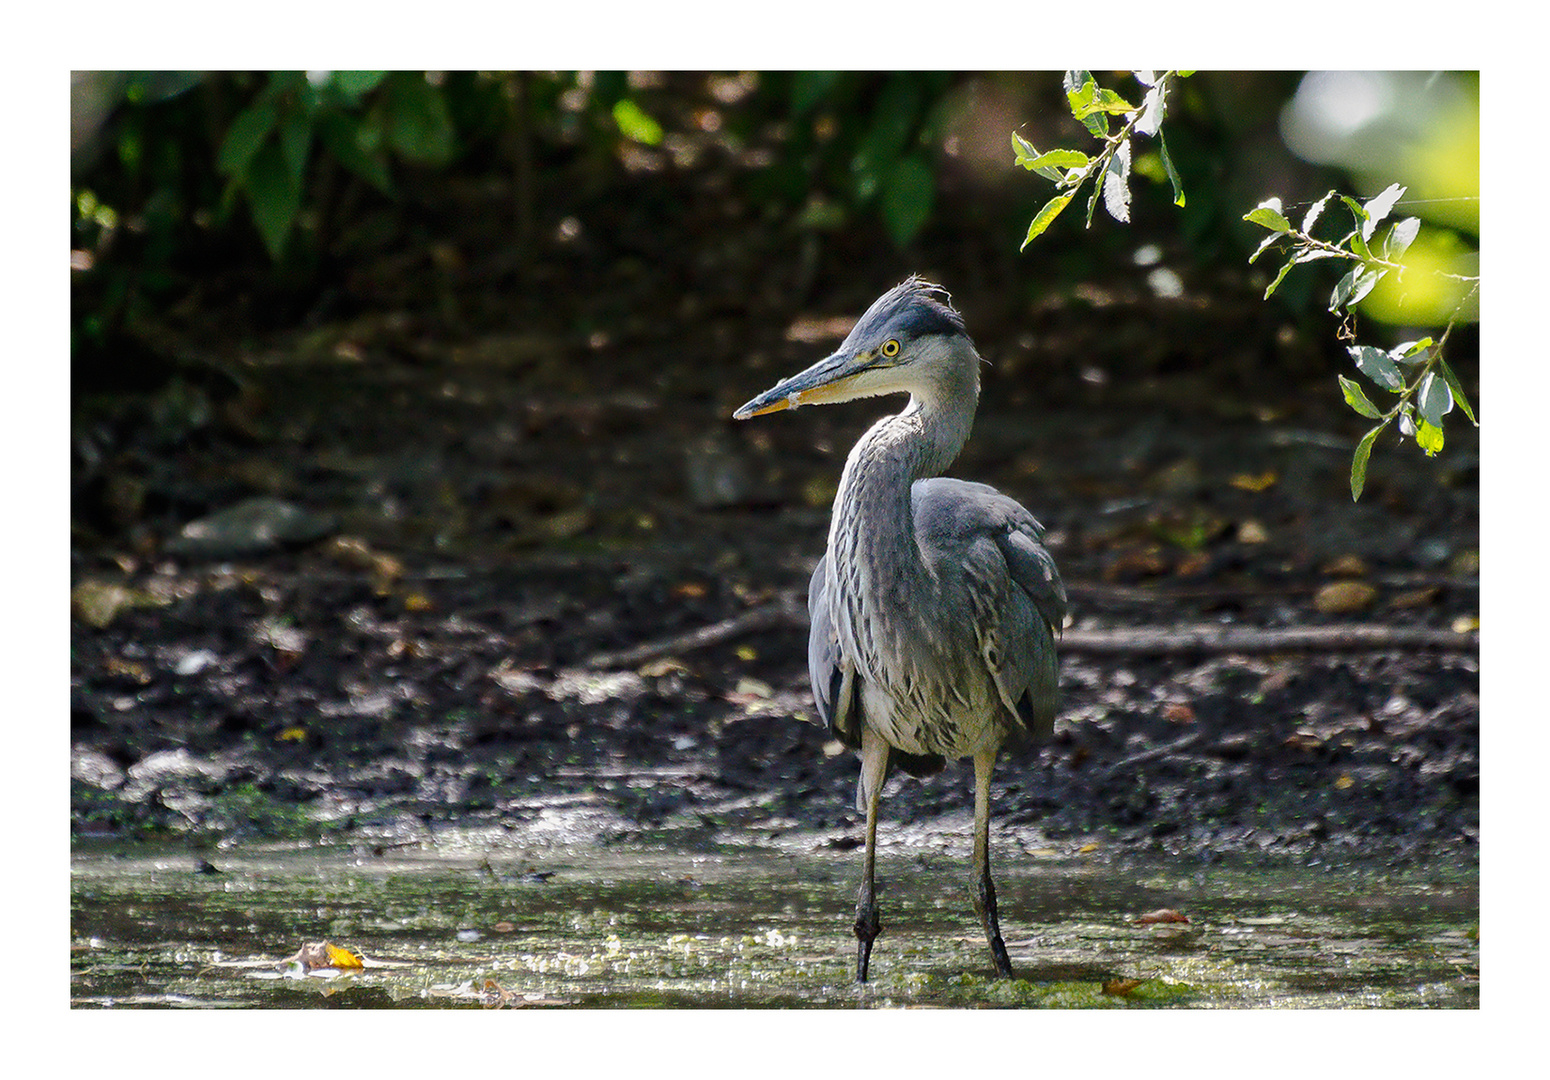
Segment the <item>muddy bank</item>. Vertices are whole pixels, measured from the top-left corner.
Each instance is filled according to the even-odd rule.
[[[72,828],[78,834],[256,837],[445,821],[490,822],[521,834],[566,808],[583,808],[602,839],[741,828],[826,830],[837,845],[855,841],[854,762],[810,722],[802,627],[788,620],[612,670],[587,667],[589,658],[708,627],[782,600],[799,605],[810,566],[822,549],[828,497],[849,444],[878,411],[870,404],[734,426],[725,416],[763,375],[705,387],[677,408],[659,387],[581,401],[493,370],[385,364],[367,371],[312,364],[253,371],[271,439],[258,445],[226,437],[132,448],[144,495],[137,533],[115,543],[79,543],[71,561],[75,588],[120,590],[98,626],[79,602],[72,640]],[[1073,631],[1209,624],[1266,628],[1357,623],[1440,629],[1469,625],[1478,612],[1478,476],[1467,430],[1440,467],[1376,458],[1367,496],[1354,508],[1343,488],[1348,460],[1337,402],[1270,419],[1222,409],[1181,382],[1156,384],[1173,415],[1112,400],[1031,406],[1016,370],[988,369],[980,423],[954,474],[997,483],[1039,514],[1072,593]],[[994,820],[1071,844],[1103,842],[1208,861],[1224,854],[1474,862],[1478,843],[1478,659],[1463,650],[1065,656],[1057,738],[998,769]],[[286,498],[322,520],[318,534],[261,552],[195,558],[166,550],[185,524],[258,492]],[[966,764],[928,781],[892,780],[885,828],[964,818],[970,801]],[[1356,587],[1350,608],[1324,611],[1331,584]]]

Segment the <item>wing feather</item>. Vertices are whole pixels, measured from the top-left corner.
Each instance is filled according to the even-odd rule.
[[[1006,707],[1034,736],[1047,737],[1052,728],[1057,700],[1055,638],[1067,615],[1067,596],[1054,561],[1042,542],[1043,527],[1023,506],[987,485],[945,478],[918,481],[912,490],[914,521],[922,557],[942,574],[961,578],[965,592],[949,602],[961,603],[972,620],[981,653]]]

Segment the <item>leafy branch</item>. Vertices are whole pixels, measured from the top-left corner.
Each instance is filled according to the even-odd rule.
[[[274,72],[249,104],[233,120],[219,149],[216,170],[229,179],[222,203],[229,208],[240,193],[247,204],[252,220],[272,259],[281,262],[303,208],[314,145],[320,145],[337,163],[386,194],[393,190],[389,166],[390,154],[420,164],[445,165],[456,152],[455,134],[445,95],[420,72],[335,71],[326,73]]]
[[[1360,415],[1379,422],[1362,437],[1354,453],[1350,480],[1353,500],[1360,498],[1372,449],[1379,434],[1393,422],[1430,457],[1444,447],[1443,418],[1457,405],[1473,425],[1480,426],[1459,380],[1442,353],[1463,309],[1479,290],[1479,277],[1436,272],[1469,285],[1439,338],[1426,337],[1384,350],[1356,343],[1350,329],[1354,309],[1387,274],[1404,275],[1404,256],[1421,229],[1420,218],[1407,216],[1391,225],[1376,244],[1377,229],[1389,216],[1407,189],[1396,183],[1364,203],[1332,190],[1311,205],[1296,228],[1286,216],[1279,199],[1267,199],[1243,218],[1270,233],[1248,259],[1251,264],[1272,247],[1289,246],[1291,253],[1263,295],[1269,300],[1294,266],[1333,257],[1355,263],[1333,288],[1328,309],[1346,320],[1341,332],[1358,372],[1395,399],[1386,410],[1375,405],[1355,379],[1338,376],[1345,401]],[[1086,226],[1090,227],[1100,194],[1110,215],[1120,222],[1129,222],[1131,146],[1134,136],[1156,137],[1162,166],[1172,186],[1175,205],[1183,206],[1186,200],[1162,131],[1170,82],[1193,73],[1176,69],[1158,76],[1148,70],[1131,73],[1147,91],[1141,105],[1135,106],[1111,90],[1099,87],[1089,71],[1067,71],[1063,83],[1071,113],[1100,143],[1096,155],[1064,147],[1041,152],[1019,134],[1012,134],[1015,163],[1054,182],[1057,193],[1034,215],[1021,248],[1047,230],[1090,179],[1095,182],[1087,206]],[[1337,201],[1349,211],[1354,225],[1336,240],[1321,239],[1312,233],[1326,210]],[[1110,117],[1124,118],[1118,129],[1110,132]]]
[[[1356,264],[1339,280],[1329,298],[1329,310],[1350,319],[1353,309],[1389,272],[1404,273],[1403,256],[1419,232],[1420,219],[1411,216],[1393,223],[1374,250],[1376,231],[1405,193],[1405,188],[1396,183],[1363,204],[1332,190],[1310,207],[1297,228],[1285,216],[1279,199],[1269,199],[1243,218],[1270,231],[1248,261],[1252,263],[1273,246],[1290,245],[1290,255],[1264,293],[1268,300],[1295,265],[1327,258],[1345,259]],[[1472,424],[1479,424],[1458,378],[1444,358],[1442,350],[1459,318],[1461,306],[1478,290],[1479,278],[1450,274],[1453,278],[1471,283],[1471,288],[1458,305],[1440,339],[1427,337],[1386,350],[1354,343],[1347,348],[1359,372],[1380,389],[1395,396],[1394,404],[1385,411],[1374,404],[1357,381],[1342,374],[1338,377],[1345,401],[1358,415],[1379,421],[1359,442],[1353,456],[1350,482],[1353,500],[1361,497],[1372,447],[1382,431],[1396,421],[1401,435],[1411,437],[1428,456],[1434,456],[1444,445],[1443,418],[1457,404]],[[1354,226],[1336,241],[1320,240],[1311,234],[1326,208],[1337,197],[1351,213]]]
[[[1185,197],[1160,128],[1166,112],[1166,95],[1171,79],[1187,77],[1191,71],[1168,71],[1159,77],[1147,70],[1131,73],[1147,90],[1141,106],[1132,105],[1114,91],[1099,87],[1089,71],[1067,71],[1063,84],[1072,114],[1103,145],[1095,157],[1074,149],[1056,149],[1041,154],[1027,139],[1014,132],[1011,138],[1017,164],[1055,182],[1058,194],[1042,207],[1029,226],[1022,248],[1046,230],[1073,199],[1088,179],[1096,180],[1087,205],[1086,226],[1090,227],[1100,194],[1110,215],[1120,222],[1129,222],[1131,149],[1132,135],[1157,136],[1162,165],[1172,185],[1175,205],[1184,206]],[[1125,118],[1123,124],[1114,133],[1109,130],[1111,115]]]

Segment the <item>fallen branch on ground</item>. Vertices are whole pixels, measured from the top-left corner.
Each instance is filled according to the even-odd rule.
[[[649,642],[624,650],[596,654],[586,661],[586,666],[595,669],[633,667],[653,659],[702,649],[749,634],[782,626],[808,626],[808,620],[805,605],[792,594],[784,594],[778,600],[727,619],[689,632]]]
[[[1060,652],[1093,655],[1158,655],[1188,653],[1252,653],[1377,651],[1392,649],[1410,649],[1478,652],[1478,633],[1429,628],[1363,624],[1266,628],[1218,626],[1208,624],[1167,628],[1133,627],[1108,630],[1068,630],[1059,641]]]
[[[1061,653],[1079,655],[1165,655],[1213,653],[1342,652],[1402,649],[1479,652],[1479,631],[1459,632],[1436,628],[1363,624],[1266,628],[1201,624],[1171,627],[1131,627],[1101,630],[1074,628],[1066,631],[1058,641]],[[585,665],[597,669],[633,667],[653,659],[699,650],[749,634],[784,626],[806,628],[808,621],[804,603],[794,594],[783,594],[781,599],[693,631],[641,644],[626,650],[596,654]]]

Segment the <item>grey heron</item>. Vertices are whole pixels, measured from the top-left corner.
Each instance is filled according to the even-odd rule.
[[[858,982],[867,981],[871,949],[881,927],[875,892],[876,833],[880,795],[892,761],[914,777],[935,774],[949,759],[974,758],[973,902],[1000,977],[1013,974],[1000,930],[989,860],[989,789],[998,752],[1007,743],[1050,736],[1057,700],[1056,637],[1066,615],[1066,593],[1053,560],[1041,541],[1042,527],[1022,505],[987,485],[940,477],[968,438],[978,401],[980,357],[944,289],[914,276],[875,300],[835,352],[737,409],[738,420],[806,404],[826,404],[897,392],[911,395],[905,410],[876,422],[850,451],[835,497],[825,554],[811,574],[809,666],[815,705],[835,737],[860,754],[857,809],[865,813],[865,855],[855,923]]]

